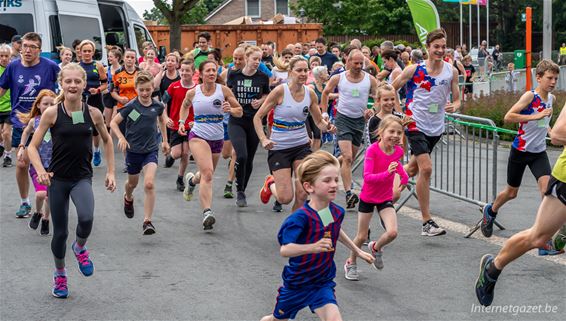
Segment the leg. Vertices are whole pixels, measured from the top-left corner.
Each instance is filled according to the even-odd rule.
[[[385,232],[383,233],[375,244],[374,248],[377,252],[381,252],[383,247],[387,244],[391,243],[398,235],[397,219],[394,207],[387,207],[379,212],[380,217],[383,222],[385,226]]]
[[[234,161],[237,157],[235,150],[233,148],[231,143],[229,143],[231,151],[231,160],[229,165],[228,180],[228,181],[233,182],[235,179],[235,161]]]
[[[319,308],[315,309],[315,312],[319,318],[323,321],[342,321],[342,318],[339,310],[337,305],[335,304],[329,303]]]
[[[156,198],[155,193],[155,189],[154,185],[157,166],[157,164],[153,162],[150,162],[143,167],[144,179],[144,191],[145,195],[144,202],[144,222],[151,221]]]
[[[493,212],[497,213],[504,204],[511,200],[516,198],[519,190],[519,187],[513,187],[508,185],[499,193],[493,203],[491,208]]]
[[[3,142],[5,149],[5,155],[7,155],[11,153],[12,149],[12,125],[8,123],[4,123],[2,129],[2,136]]]
[[[416,186],[416,191],[418,198],[419,205],[421,210],[423,223],[431,219],[429,208],[430,196],[430,190],[429,188],[432,171],[432,164],[431,159],[429,154],[426,153],[416,156],[416,160],[418,168],[419,175],[417,179]]]
[[[259,143],[259,139],[252,124],[250,124],[247,130],[246,142],[247,148],[247,161],[244,180],[244,190],[246,189],[250,178],[252,173],[253,167],[254,158],[258,148]]]
[[[24,151],[22,160],[17,160],[16,173],[16,178],[20,196],[23,199],[27,199],[29,195],[29,184],[28,173],[30,164],[28,156],[26,151]]]
[[[206,141],[198,138],[192,138],[189,143],[196,163],[199,171],[193,179],[193,184],[200,184],[199,193],[200,203],[202,209],[208,209],[211,207],[212,197],[212,186],[213,164],[212,154],[210,148],[210,147]]]
[[[297,170],[298,166],[302,163],[302,159],[298,160],[295,160],[293,163],[294,181],[295,183],[295,200],[292,209],[293,212],[299,208],[303,205],[308,196],[306,192],[303,188],[297,175]]]
[[[360,248],[365,240],[367,240],[368,236],[368,231],[373,213],[371,212],[363,212],[359,211],[358,214],[358,220],[357,233],[353,241],[356,246]],[[351,251],[349,259],[350,264],[356,264],[357,260],[357,256]],[[372,208],[373,211],[373,205]]]
[[[354,147],[351,141],[347,140],[339,140],[338,143],[341,153],[342,158],[342,162],[340,170],[344,188],[345,191],[350,191],[352,183],[352,172],[351,172],[354,154],[353,155]]]
[[[86,243],[87,239],[91,232],[93,223],[94,207],[94,197],[92,187],[92,183],[90,179],[82,179],[74,185],[70,192],[70,196],[76,208],[78,219],[78,223],[76,231],[77,243],[79,247],[83,247]]]
[[[43,209],[44,207],[44,203],[46,206],[47,195],[47,191],[37,191],[35,194],[35,199],[36,211],[40,213],[44,213]]]
[[[51,248],[54,258],[56,269],[65,269],[65,262],[66,242],[68,235],[68,215],[69,203],[70,183],[52,180],[49,189],[49,203],[52,213],[51,215],[53,224],[53,234],[51,244]]]
[[[245,192],[245,179],[247,171],[248,159],[247,133],[241,125],[234,123],[230,123],[228,127],[232,144],[236,154],[236,158],[232,160],[235,162],[235,168],[236,186],[238,192]]]
[[[137,187],[139,180],[139,174],[134,174],[136,175],[128,175],[128,177],[125,183],[125,196],[126,200],[130,202],[133,201],[133,192],[136,187]]]
[[[544,175],[546,176],[541,176],[537,181],[537,183],[539,190],[541,193],[541,197],[544,197],[544,193],[545,193],[548,186],[548,184],[550,177],[549,175]]]
[[[283,168],[273,172],[274,179],[274,183],[269,186],[275,198],[279,203],[284,204],[289,204],[293,199],[294,194],[293,191],[292,172],[291,168]]]

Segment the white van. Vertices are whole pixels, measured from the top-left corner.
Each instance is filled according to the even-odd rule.
[[[106,50],[101,49],[107,45],[116,45],[121,47],[134,49],[141,55],[142,43],[146,41],[154,42],[143,22],[132,7],[124,1],[119,0],[0,0],[0,43],[10,43],[12,35],[23,35],[28,32],[36,32],[42,36],[42,56],[54,59],[59,59],[56,47],[62,44],[67,47],[71,47],[74,40],[78,39],[83,40],[88,39],[93,41],[96,45],[96,53],[94,59],[107,63]]]

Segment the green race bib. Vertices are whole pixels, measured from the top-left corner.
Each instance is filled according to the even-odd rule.
[[[334,220],[332,213],[331,213],[329,208],[328,207],[317,212],[320,217],[324,226],[327,226],[335,221]]]
[[[73,124],[85,123],[84,122],[84,116],[83,111],[75,111],[71,113],[72,120]]]
[[[244,87],[251,87],[252,85],[252,80],[250,79],[245,79],[244,82]]]
[[[432,104],[430,105],[429,106],[428,111],[431,113],[438,113],[439,108],[438,104]]]
[[[360,92],[359,91],[357,88],[353,88],[351,93],[352,97],[358,97],[360,96]]]
[[[547,126],[547,120],[545,116],[544,118],[537,120],[537,127],[540,128],[546,128]]]
[[[47,142],[51,141],[51,135],[50,131],[47,131],[44,136],[43,140],[47,143]]]
[[[136,110],[134,109],[129,113],[128,117],[134,121],[134,122],[140,117],[140,113]]]

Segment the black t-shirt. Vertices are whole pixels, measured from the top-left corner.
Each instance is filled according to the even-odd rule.
[[[159,149],[156,137],[156,130],[157,118],[162,115],[164,108],[163,104],[154,100],[152,102],[150,106],[143,106],[138,99],[134,99],[118,111],[121,115],[126,123],[126,130],[125,137],[130,147],[128,151],[136,153],[149,153]]]
[[[319,57],[321,60],[323,65],[327,66],[328,71],[332,70],[332,67],[334,63],[338,61],[338,58],[333,54],[327,51],[324,55],[321,55],[317,53],[315,56]]]
[[[466,74],[466,78],[465,82],[468,83],[472,82],[471,81],[472,76],[475,72],[475,67],[471,64],[467,66],[465,64],[464,67]]]
[[[240,69],[235,71],[230,71],[228,75],[227,86],[231,89],[239,103],[243,108],[243,117],[253,118],[257,110],[252,107],[251,103],[253,99],[260,99],[263,95],[267,95],[270,91],[269,86],[269,79],[267,75],[258,70],[253,76],[245,76]]]
[[[159,88],[159,98],[162,99],[165,92],[173,82],[180,80],[180,76],[178,72],[176,73],[176,77],[173,79],[168,78],[166,74],[165,74],[161,80]]]
[[[377,132],[376,132],[378,128],[381,121],[381,117],[380,119],[377,115],[373,115],[370,119],[368,123],[368,131],[370,143],[372,144],[376,142],[378,138]],[[392,114],[400,118],[403,118],[403,115],[393,110]]]

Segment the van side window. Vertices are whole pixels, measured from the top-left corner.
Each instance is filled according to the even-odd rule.
[[[147,41],[153,42],[152,41],[152,40],[148,33],[147,33],[146,29],[136,24],[134,24],[134,28],[135,34],[138,50],[138,54],[139,56],[143,55],[143,53],[142,48],[143,50],[142,44]]]
[[[12,36],[17,35],[15,34],[23,35],[28,32],[34,31],[34,25],[33,16],[30,14],[2,13],[0,21],[0,43],[10,43]],[[4,1],[0,0],[0,4]]]
[[[64,15],[59,15],[60,26],[63,43],[66,47],[72,47],[72,42],[76,39],[85,40],[87,39],[93,41],[96,45],[96,51],[94,57],[95,60],[100,60],[102,57],[101,47],[102,40],[100,32],[100,24],[99,20],[95,18]]]

